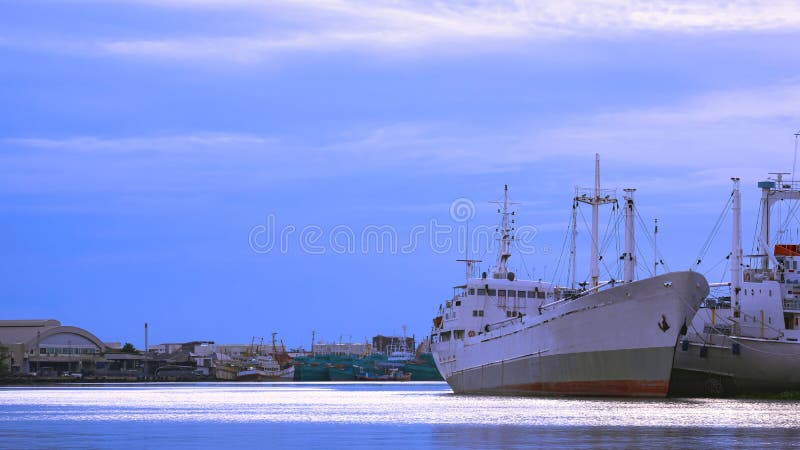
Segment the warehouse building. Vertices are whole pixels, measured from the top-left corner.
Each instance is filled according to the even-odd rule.
[[[30,374],[34,373],[45,376],[53,376],[66,373],[92,373],[97,361],[101,360],[105,349],[104,343],[87,330],[71,326],[62,326],[58,320],[0,320],[0,346],[6,348],[6,363],[12,374]]]

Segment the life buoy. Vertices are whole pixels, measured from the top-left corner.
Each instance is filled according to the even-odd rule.
[[[468,332],[468,336],[470,337],[474,337],[476,333],[474,332],[476,331],[471,330]]]

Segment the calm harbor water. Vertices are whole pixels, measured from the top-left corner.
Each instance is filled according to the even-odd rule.
[[[531,448],[540,447],[599,448],[639,447],[676,448],[733,448],[800,447],[800,401],[705,399],[673,399],[659,400],[483,397],[453,395],[445,383],[176,383],[81,385],[0,388],[0,448],[179,448],[256,446],[260,448],[345,448],[349,449],[386,448]]]

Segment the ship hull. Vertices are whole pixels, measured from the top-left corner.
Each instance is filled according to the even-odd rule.
[[[702,275],[692,272],[674,272],[610,288],[553,306],[534,316],[527,316],[490,329],[475,336],[431,344],[437,368],[456,394],[505,394],[663,397],[667,396],[676,344],[684,324],[690,321],[708,290],[708,284]]]
[[[447,380],[456,393],[563,395],[617,396],[664,397],[668,391],[673,347],[636,350],[620,350],[597,352],[572,353],[553,356],[531,356],[512,361],[504,361],[458,372]]]
[[[690,342],[685,345],[679,342],[676,351],[670,395],[681,396],[719,396],[800,391],[800,343],[766,339],[719,335],[711,335],[705,344],[701,342]],[[738,354],[733,350],[735,342],[739,344]]]

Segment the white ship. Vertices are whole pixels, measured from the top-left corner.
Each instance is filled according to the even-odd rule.
[[[641,280],[634,281],[635,262],[633,190],[625,190],[625,226],[624,280],[599,282],[598,206],[617,201],[599,187],[599,157],[596,157],[594,190],[574,200],[592,205],[591,285],[581,290],[556,286],[545,281],[519,280],[507,267],[512,239],[509,219],[507,186],[502,206],[500,250],[495,267],[477,278],[471,273],[476,261],[467,259],[467,279],[465,284],[455,287],[453,297],[441,306],[431,334],[431,347],[437,367],[455,393],[499,393],[545,395],[664,396],[668,393],[674,353],[681,330],[694,315],[709,290],[706,280],[701,274],[689,271],[668,273]]]
[[[770,244],[771,208],[778,202],[790,203],[789,214],[784,223],[779,223],[779,231],[786,228],[800,205],[800,183],[783,180],[783,173],[779,173],[774,179],[757,183],[762,192],[760,210],[761,220],[757,254],[748,256],[754,267],[743,263],[741,240],[741,204],[738,178],[733,178],[732,204],[733,220],[730,282],[716,284],[729,294],[705,302],[692,322],[687,335],[678,345],[675,358],[672,392],[677,395],[693,394],[714,395],[800,390],[800,274],[800,244]]]

